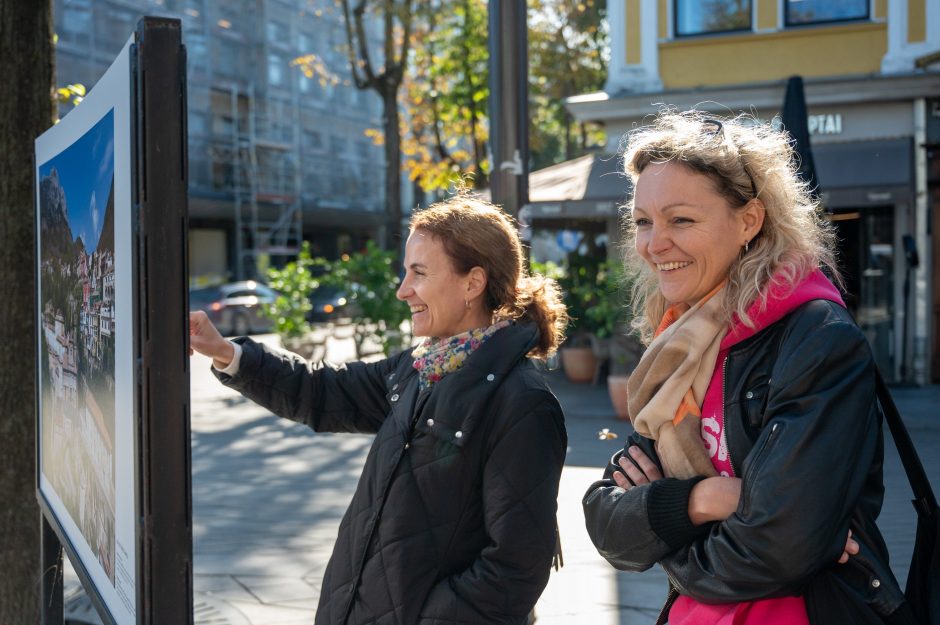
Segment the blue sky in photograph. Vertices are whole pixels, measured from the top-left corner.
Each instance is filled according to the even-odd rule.
[[[112,108],[87,132],[71,145],[56,156],[40,166],[40,179],[49,175],[54,167],[57,171],[58,176],[65,193],[69,220],[73,240],[81,236],[88,254],[95,250],[100,236],[114,173],[114,113]]]

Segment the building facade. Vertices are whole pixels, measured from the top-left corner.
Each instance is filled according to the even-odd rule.
[[[267,265],[295,255],[303,239],[311,242],[314,253],[331,257],[360,248],[367,239],[382,238],[385,225],[384,180],[385,162],[382,150],[364,132],[381,127],[382,101],[371,91],[359,91],[351,82],[342,14],[334,0],[55,0],[57,84],[94,85],[134,30],[143,14],[180,18],[188,62],[188,97],[190,244],[191,281],[196,284],[257,277]],[[294,61],[302,56],[310,60],[307,74]],[[381,30],[373,30],[377,42]]]
[[[940,0],[608,0],[612,55],[605,92],[572,97],[567,106],[577,119],[604,122],[608,132],[608,149],[615,152],[623,136],[666,105],[684,109],[694,108],[727,115],[746,113],[768,121],[780,115],[787,78],[797,74],[804,79],[812,148],[822,196],[840,237],[840,262],[847,281],[847,302],[869,339],[881,368],[890,380],[920,383],[940,380],[940,249],[933,244],[933,225],[940,216]]]

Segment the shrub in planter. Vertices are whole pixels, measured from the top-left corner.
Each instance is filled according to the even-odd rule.
[[[362,358],[365,344],[372,343],[379,345],[386,356],[408,346],[412,340],[410,334],[401,330],[404,322],[410,318],[408,307],[395,296],[401,279],[392,270],[392,253],[381,249],[373,242],[369,241],[363,251],[345,255],[337,261],[315,260],[321,267],[324,273],[319,279],[320,283],[338,288],[346,292],[350,305],[354,305],[362,313],[354,320],[354,335],[357,357]]]
[[[644,348],[635,335],[629,332],[628,328],[621,326],[610,342],[610,371],[607,380],[610,398],[618,418],[626,420],[630,417],[627,408],[628,393],[627,388],[629,376],[638,363]]]
[[[266,273],[268,283],[278,294],[277,298],[263,309],[263,314],[273,321],[273,329],[280,337],[284,345],[290,349],[297,347],[311,331],[306,318],[311,308],[310,295],[318,285],[318,281],[313,275],[311,269],[317,262],[311,258],[309,243],[305,241],[296,260],[286,264],[281,268],[269,268]]]

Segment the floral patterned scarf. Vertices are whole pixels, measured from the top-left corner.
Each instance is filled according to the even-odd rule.
[[[511,320],[503,320],[484,328],[478,328],[450,337],[441,339],[430,337],[425,339],[414,349],[412,354],[414,359],[413,367],[419,372],[420,388],[424,389],[441,380],[444,376],[457,370],[463,365],[469,355],[478,348],[488,339],[501,329],[511,325]]]

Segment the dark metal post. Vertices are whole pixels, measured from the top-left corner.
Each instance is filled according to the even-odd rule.
[[[143,522],[138,566],[141,571],[138,586],[141,625],[190,625],[194,622],[192,574],[192,523],[189,391],[187,256],[188,225],[185,51],[181,44],[180,20],[146,17],[138,23],[137,38],[135,155],[136,185],[133,195],[138,207],[137,268],[137,353],[141,356],[138,388],[140,461],[138,467],[140,482],[140,515]]]
[[[63,625],[64,619],[63,558],[63,549],[58,537],[45,515],[40,515],[42,524],[41,553],[42,567],[41,624],[46,625]]]
[[[494,203],[501,205],[514,217],[528,201],[528,96],[527,78],[528,74],[526,4],[518,0],[489,0],[489,76],[490,94],[489,98],[491,169],[491,196]]]

